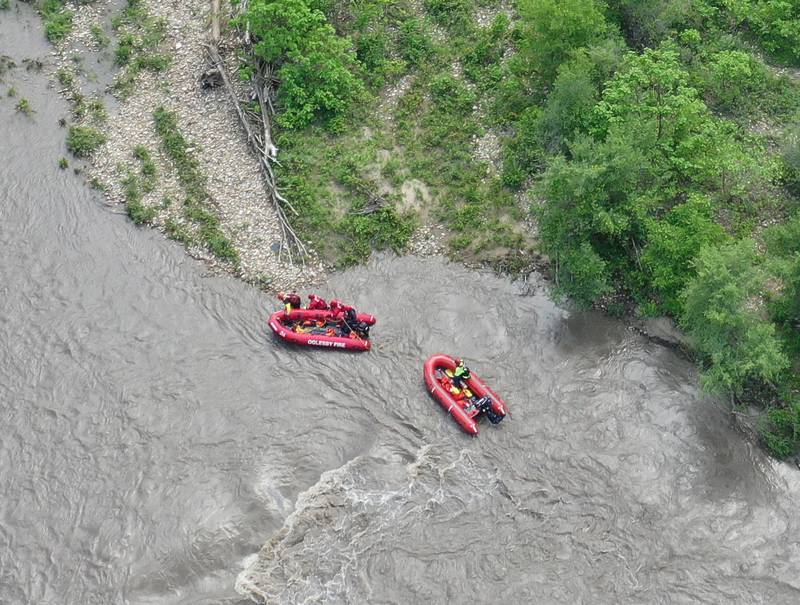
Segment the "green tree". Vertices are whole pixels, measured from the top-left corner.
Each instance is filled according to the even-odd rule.
[[[759,40],[764,48],[781,59],[796,64],[800,64],[800,0],[754,0],[749,3],[741,2],[737,3],[740,12],[758,35]]]
[[[750,106],[758,99],[758,95],[763,89],[765,81],[765,74],[763,69],[750,54],[735,50],[726,50],[713,54],[708,63],[708,73],[707,80],[708,88],[713,98],[715,106],[724,111],[729,112]]]
[[[603,12],[603,4],[594,0],[520,0],[518,6],[521,18],[521,38],[519,42],[519,59],[518,66],[522,70],[546,84],[552,82],[559,66],[576,50],[607,37],[608,29]]]
[[[690,278],[694,275],[692,261],[703,247],[720,244],[726,237],[724,229],[714,221],[714,209],[709,197],[699,194],[692,194],[687,201],[672,208],[663,219],[651,219],[647,221],[647,244],[641,256],[641,265],[648,275],[650,285],[658,294],[662,301],[662,308],[670,314],[679,315],[683,309],[681,294]]]
[[[636,251],[643,247],[646,220],[661,203],[658,193],[661,189],[659,175],[646,156],[642,156],[634,143],[636,133],[614,129],[604,141],[597,141],[587,136],[580,137],[570,145],[571,160],[561,156],[553,158],[540,183],[539,193],[547,201],[539,210],[539,229],[543,251],[555,260],[556,271],[570,277],[557,276],[561,282],[574,282],[591,273],[576,265],[590,259],[592,267],[601,267],[588,250],[603,262],[603,274],[586,287],[572,286],[567,290],[583,303],[595,302],[599,295],[606,294],[613,276],[636,273]]]
[[[255,40],[254,52],[260,59],[278,66],[277,75],[280,80],[279,99],[283,106],[283,112],[279,117],[279,122],[288,127],[300,127],[306,125],[319,113],[339,114],[345,111],[353,100],[363,91],[363,82],[356,74],[359,68],[350,39],[338,36],[321,11],[303,0],[253,0],[244,18]]]
[[[575,133],[587,130],[592,109],[598,100],[599,94],[598,86],[593,77],[594,66],[586,52],[581,52],[573,59],[560,66],[551,92],[548,96],[540,122],[542,144],[551,153],[566,153],[568,149],[567,142],[573,138]]]
[[[800,213],[794,217],[782,224],[775,225],[764,232],[764,239],[772,272],[778,283],[773,294],[770,308],[773,318],[784,330],[785,334],[793,336],[790,340],[796,343],[797,352],[800,356]]]
[[[668,156],[709,118],[709,112],[695,89],[688,84],[688,74],[682,66],[676,50],[666,48],[654,50],[649,49],[641,54],[629,53],[615,77],[606,85],[602,100],[597,106],[594,113],[596,136],[601,137],[616,123],[627,122],[640,132],[640,136],[650,144],[664,150]]]
[[[762,296],[765,277],[759,265],[754,243],[749,239],[718,247],[709,247],[702,249],[694,263],[697,275],[686,288],[682,322],[697,349],[708,359],[708,366],[703,375],[703,383],[709,390],[739,395],[751,381],[773,383],[790,364],[775,333],[775,327],[762,316]]]

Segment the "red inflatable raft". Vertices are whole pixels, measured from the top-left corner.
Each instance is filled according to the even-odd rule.
[[[442,354],[437,354],[430,357],[424,364],[424,377],[431,394],[465,431],[473,436],[479,433],[477,421],[480,415],[486,415],[494,425],[498,423],[507,415],[507,407],[502,399],[480,380],[474,372],[470,372],[470,378],[465,381],[471,394],[462,392],[456,396],[451,392],[452,380],[447,373],[449,369],[451,376],[456,367],[456,362],[452,357]]]
[[[270,328],[281,338],[287,341],[302,345],[347,350],[366,351],[371,348],[371,341],[352,330],[347,337],[341,334],[341,319],[329,310],[294,309],[288,313],[282,310],[271,314],[269,321]],[[356,315],[358,322],[370,326],[375,325],[376,319],[373,315],[360,313]]]

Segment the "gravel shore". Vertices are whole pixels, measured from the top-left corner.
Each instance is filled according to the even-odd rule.
[[[326,273],[322,262],[312,255],[303,265],[289,263],[285,254],[280,259],[281,233],[278,218],[266,192],[256,159],[248,148],[243,130],[237,120],[235,111],[223,87],[204,89],[198,80],[208,66],[205,56],[210,7],[206,0],[157,1],[143,0],[142,5],[151,16],[164,19],[168,27],[163,49],[170,57],[169,67],[163,72],[140,71],[132,95],[122,101],[112,115],[105,130],[108,140],[93,156],[86,175],[106,189],[110,202],[121,205],[125,203],[121,181],[127,171],[136,167],[133,151],[136,146],[145,146],[152,154],[158,168],[155,188],[143,195],[143,205],[159,209],[152,224],[163,231],[168,219],[191,231],[182,213],[182,201],[185,196],[172,165],[160,149],[153,121],[153,111],[161,105],[177,114],[180,130],[192,146],[189,150],[199,161],[211,200],[208,208],[219,218],[221,230],[232,242],[240,258],[238,267],[219,261],[202,245],[188,245],[187,251],[216,270],[231,272],[244,279],[271,290],[298,288],[322,281]],[[115,2],[104,0],[88,5],[73,4],[75,29],[57,48],[60,65],[69,67],[77,54],[99,52],[89,29],[115,13]],[[220,52],[230,60],[237,46],[229,34],[223,36]]]

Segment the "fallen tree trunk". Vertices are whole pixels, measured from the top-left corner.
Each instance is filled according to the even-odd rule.
[[[257,71],[251,80],[254,98],[258,101],[260,112],[256,113],[246,109],[235,89],[232,79],[219,51],[220,37],[220,0],[211,0],[211,22],[209,42],[206,46],[207,56],[211,69],[205,72],[204,77],[212,71],[219,74],[220,79],[236,111],[240,123],[246,134],[248,144],[257,157],[261,174],[281,227],[282,243],[278,255],[280,260],[285,250],[290,264],[294,264],[295,254],[304,265],[308,250],[291,225],[286,214],[286,209],[293,213],[298,214],[291,204],[280,192],[277,186],[273,165],[277,163],[277,149],[273,143],[271,131],[271,119],[274,114],[272,99],[274,95],[274,82],[270,65],[252,58]],[[244,46],[252,56],[249,46],[249,36],[246,30],[243,34]],[[241,3],[243,13],[247,8],[247,1]]]

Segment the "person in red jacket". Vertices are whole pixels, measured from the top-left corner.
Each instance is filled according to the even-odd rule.
[[[332,312],[332,319],[341,325],[341,335],[347,337],[357,330],[359,324],[356,310],[351,306],[335,299],[330,302],[330,308]]]
[[[313,310],[328,310],[328,305],[325,300],[321,298],[315,294],[309,294],[308,296],[309,300],[308,309]]]
[[[342,320],[346,313],[354,311],[354,307],[347,305],[336,299],[332,299],[330,303],[330,309],[332,312],[332,319],[338,321]]]
[[[286,313],[288,313],[295,309],[300,309],[302,305],[302,302],[300,298],[296,293],[292,292],[288,294],[282,292],[278,292],[278,299],[284,303]]]

